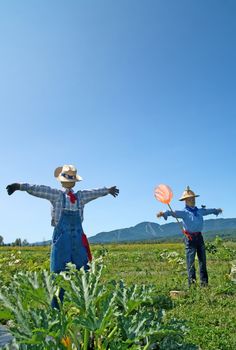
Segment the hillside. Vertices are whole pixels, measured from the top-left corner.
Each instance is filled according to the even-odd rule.
[[[143,222],[128,228],[124,228],[106,232],[101,232],[93,236],[88,238],[90,243],[97,243],[101,244],[110,243],[132,242],[149,241],[158,241],[162,242],[167,241],[177,241],[182,240],[183,236],[177,223],[171,223],[160,225],[156,223],[150,222]],[[225,239],[232,240],[236,241],[236,218],[230,218],[228,219],[210,219],[204,221],[204,237],[208,239],[213,239],[217,235]],[[32,245],[38,245],[42,246],[51,244],[51,240],[43,242],[36,242]]]
[[[90,243],[108,243],[131,242],[138,241],[151,240],[160,241],[175,240],[182,239],[182,235],[179,227],[177,223],[171,223],[160,225],[156,223],[150,222],[143,222],[132,227],[115,230],[108,232],[102,232],[95,235],[89,238]],[[216,234],[224,238],[232,239],[236,239],[236,218],[230,218],[228,219],[215,219],[205,220],[204,224],[204,228],[203,232],[206,233],[206,238],[210,238],[215,236]]]

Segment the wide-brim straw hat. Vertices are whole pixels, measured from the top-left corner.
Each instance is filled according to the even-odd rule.
[[[54,172],[54,176],[56,177],[58,181],[63,182],[74,182],[81,181],[82,179],[82,177],[77,174],[77,168],[72,165],[62,165],[64,166],[57,167]]]
[[[187,187],[184,191],[180,199],[178,200],[182,201],[186,200],[186,199],[195,197],[199,197],[199,195],[197,195],[191,190],[189,186],[187,186]]]

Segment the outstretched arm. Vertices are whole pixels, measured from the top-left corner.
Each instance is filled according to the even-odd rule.
[[[157,212],[157,216],[158,218],[163,217],[166,221],[168,217],[171,216],[175,218],[179,218],[184,219],[186,213],[184,212],[186,211],[182,211],[178,210],[174,211],[173,212],[168,210],[169,211],[162,212],[161,210],[158,214]]]
[[[106,188],[106,187],[99,189],[88,190],[78,191],[80,198],[83,202],[85,204],[97,198],[110,194],[115,197],[119,194],[119,189],[116,188],[116,186],[112,186],[114,187]]]
[[[224,211],[221,208],[217,209],[213,208],[215,209],[207,209],[203,208],[198,210],[201,212],[202,216],[204,216],[208,215],[213,214],[217,216]]]
[[[26,191],[28,193],[34,196],[41,198],[46,199],[52,202],[57,198],[60,193],[60,191],[56,189],[52,189],[51,187],[42,185],[31,185],[26,183],[22,184],[16,183],[15,183],[8,185],[6,188],[9,195],[13,194],[16,190]]]

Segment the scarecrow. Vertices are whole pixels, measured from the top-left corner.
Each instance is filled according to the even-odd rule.
[[[42,185],[32,185],[25,183],[21,184],[17,183],[10,184],[6,188],[10,196],[17,190],[25,191],[34,196],[49,200],[52,206],[51,216],[52,216],[51,224],[54,228],[52,240],[50,266],[51,272],[58,273],[65,270],[67,262],[75,264],[77,269],[84,267],[87,271],[88,267],[88,262],[92,260],[89,244],[86,235],[84,234],[82,226],[84,205],[97,198],[110,194],[115,197],[119,194],[119,190],[115,186],[108,188],[105,187],[100,189],[85,190],[74,192],[72,189],[78,181],[82,181],[82,177],[77,174],[77,169],[72,165],[65,165],[54,170],[54,175],[64,188],[61,190]],[[62,301],[64,290],[61,290],[59,296]],[[55,300],[55,306],[57,307]]]
[[[186,254],[188,277],[188,281],[189,285],[196,282],[195,257],[197,252],[199,264],[200,276],[200,280],[201,286],[206,286],[208,283],[208,276],[206,264],[206,255],[204,241],[203,237],[201,232],[203,228],[203,216],[214,214],[217,216],[218,214],[222,213],[222,209],[206,209],[204,205],[200,208],[195,206],[195,198],[199,196],[194,193],[188,186],[183,193],[179,201],[185,201],[185,207],[183,210],[179,210],[173,211],[170,206],[169,203],[173,195],[168,194],[171,190],[165,185],[160,185],[156,190],[155,194],[156,198],[164,203],[168,204],[170,210],[164,212],[160,211],[157,215],[158,218],[163,217],[166,221],[169,215],[176,218],[179,224],[178,218],[182,219],[183,223],[183,228],[181,227],[185,237]],[[163,197],[167,197],[167,201],[163,201]]]

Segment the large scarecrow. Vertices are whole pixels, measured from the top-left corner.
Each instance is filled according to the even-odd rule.
[[[105,187],[100,189],[85,190],[74,192],[72,189],[78,181],[82,181],[82,177],[77,174],[77,169],[72,165],[65,165],[54,170],[54,175],[64,188],[61,190],[42,185],[35,185],[14,183],[7,186],[9,196],[17,190],[25,191],[34,196],[49,200],[52,205],[52,216],[51,225],[55,227],[53,232],[50,265],[51,272],[59,273],[59,272],[65,270],[67,262],[72,262],[79,270],[81,267],[88,268],[88,263],[92,258],[87,238],[83,231],[82,225],[84,205],[94,199],[110,194],[116,197],[120,191],[115,186],[108,188]]]
[[[195,206],[195,198],[199,196],[194,193],[188,186],[181,196],[180,201],[185,201],[185,207],[183,210],[179,210],[173,211],[170,206],[169,203],[172,197],[171,191],[169,187],[164,185],[160,185],[157,189],[155,194],[157,199],[169,205],[170,210],[164,212],[160,211],[157,215],[158,218],[163,217],[166,221],[169,216],[175,217],[178,222],[178,218],[182,219],[183,223],[183,228],[182,230],[185,235],[186,257],[187,262],[188,278],[189,285],[196,282],[195,257],[197,253],[199,263],[200,277],[200,282],[202,286],[206,286],[208,283],[208,276],[206,264],[206,256],[204,240],[201,232],[203,228],[203,216],[211,214],[217,215],[222,212],[222,209],[207,209],[203,206],[199,208]],[[167,201],[161,199],[166,197]]]

